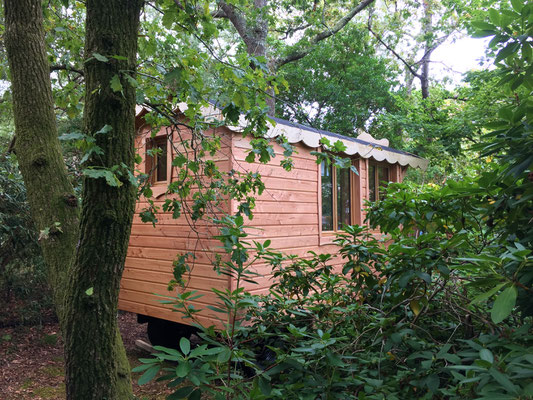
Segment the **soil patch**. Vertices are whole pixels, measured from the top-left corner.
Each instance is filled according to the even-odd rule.
[[[28,399],[41,400],[65,400],[64,371],[64,356],[59,328],[57,323],[51,323],[38,326],[23,326],[0,328],[0,400],[24,400]],[[135,346],[135,340],[140,339],[148,342],[145,324],[138,324],[135,314],[121,312],[118,317],[123,340],[132,368],[140,364],[139,358],[146,357],[147,353]],[[153,381],[140,387],[135,383],[141,374],[133,374],[134,384],[134,394],[141,400],[163,400],[171,391],[162,383]]]

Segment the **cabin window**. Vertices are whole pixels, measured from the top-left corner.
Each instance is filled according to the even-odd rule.
[[[147,173],[151,174],[152,183],[163,182],[167,181],[167,174],[168,170],[167,165],[167,152],[168,144],[167,137],[165,136],[163,137],[158,137],[151,140],[150,141],[147,147],[152,150],[151,155],[148,155],[147,160]],[[154,151],[155,149],[159,149],[158,151]]]
[[[336,231],[342,228],[342,226],[351,224],[351,196],[350,169],[339,169],[327,164],[324,161],[321,165],[322,227],[322,231]]]
[[[384,165],[371,163],[370,162],[368,170],[368,179],[369,201],[377,201],[384,198],[385,194],[385,189],[390,180],[390,172],[389,167]]]

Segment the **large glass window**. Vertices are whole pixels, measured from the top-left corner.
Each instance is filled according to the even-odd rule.
[[[321,165],[321,174],[322,222],[322,231],[337,231],[345,224],[351,224],[351,194],[350,173],[350,169],[341,169],[335,168],[323,162]]]
[[[389,167],[377,164],[370,163],[368,171],[368,178],[369,200],[374,201],[384,198],[384,191],[390,179]]]
[[[332,169],[331,165],[328,166],[324,161],[321,165],[322,199],[322,230],[327,231],[333,231],[333,186]]]
[[[350,169],[335,169],[336,174],[337,214],[337,229],[345,225],[351,225],[351,208],[350,173]]]

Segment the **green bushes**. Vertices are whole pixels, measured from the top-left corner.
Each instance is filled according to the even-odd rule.
[[[206,344],[191,350],[189,341],[182,339],[179,350],[159,349],[156,358],[143,360],[141,383],[154,376],[163,360],[178,361],[178,368],[168,368],[166,378],[179,389],[172,398],[199,398],[200,392],[210,392],[215,398],[294,399],[407,399],[481,399],[530,398],[533,394],[533,335],[525,309],[515,306],[513,293],[531,294],[532,252],[518,241],[510,241],[505,219],[487,225],[487,211],[494,203],[497,192],[487,192],[476,183],[465,181],[443,187],[402,184],[390,185],[386,199],[371,205],[368,215],[371,226],[380,226],[390,244],[377,240],[362,226],[347,227],[337,240],[343,261],[342,272],[333,268],[333,255],[311,254],[309,260],[286,256],[269,249],[267,244],[248,244],[241,217],[223,219],[220,238],[231,257],[231,261],[218,266],[221,273],[232,275],[240,282],[254,279],[250,267],[261,258],[271,264],[277,282],[266,296],[250,296],[238,285],[234,291],[216,292],[220,303],[212,308],[229,322],[220,332],[203,326],[201,335]],[[188,301],[197,294],[186,291],[175,301],[177,308],[194,320],[197,310],[189,308]]]
[[[241,216],[223,219],[220,238],[232,260],[220,267],[220,271],[241,280],[254,280],[249,268],[259,259],[269,261],[278,280],[267,296],[250,296],[238,285],[234,291],[216,292],[220,302],[214,309],[228,322],[220,332],[203,326],[201,335],[206,344],[191,351],[189,341],[182,339],[179,350],[158,349],[155,358],[143,360],[141,383],[153,378],[164,360],[178,361],[178,368],[165,368],[171,386],[180,387],[170,398],[198,398],[205,391],[217,399],[411,399],[533,399],[533,254],[533,129],[532,62],[533,4],[517,0],[480,13],[481,19],[470,24],[474,37],[491,37],[490,52],[494,55],[499,88],[505,96],[496,114],[484,117],[486,132],[471,150],[480,154],[478,171],[468,171],[476,179],[448,180],[443,187],[391,184],[385,199],[370,205],[367,224],[386,233],[389,246],[372,238],[364,227],[347,227],[337,240],[344,261],[341,273],[332,267],[332,255],[312,254],[305,260],[270,251],[267,244],[247,244]],[[188,301],[197,294],[184,291],[175,301],[177,308],[194,320],[197,311],[188,307]]]
[[[0,312],[0,326],[24,323],[40,323],[45,318],[49,318],[51,313],[51,299],[47,288],[45,267],[37,241],[37,235],[31,219],[29,207],[26,201],[26,191],[21,177],[15,162],[10,155],[0,155],[0,294],[5,305]]]

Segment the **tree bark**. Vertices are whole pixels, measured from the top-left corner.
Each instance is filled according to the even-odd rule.
[[[63,321],[63,303],[67,278],[78,236],[78,203],[68,177],[57,134],[50,80],[50,73],[45,46],[41,0],[5,0],[5,12],[6,24],[5,42],[10,67],[16,137],[15,149],[20,168],[27,190],[28,199],[36,226],[41,231],[50,231],[47,235],[41,235],[40,242],[47,265],[49,282],[52,289],[58,318]]]
[[[58,140],[44,36],[41,0],[5,0],[6,31],[5,40],[11,76],[16,137],[15,149],[28,194],[28,199],[37,228],[42,232],[40,241],[49,273],[49,280],[65,342],[68,399],[132,399],[130,368],[116,323],[118,292],[129,236],[135,200],[135,189],[126,177],[126,170],[132,170],[134,157],[133,143],[135,98],[134,89],[124,79],[122,92],[115,93],[110,88],[111,78],[134,72],[137,44],[137,35],[141,0],[87,0],[87,27],[86,54],[118,55],[126,57],[125,61],[113,59],[106,63],[91,60],[86,63],[86,92],[85,131],[92,135],[106,125],[113,127],[109,133],[97,135],[97,143],[105,154],[89,162],[92,167],[122,166],[122,185],[118,188],[107,185],[103,179],[85,179],[81,220],[77,200],[69,180]]]
[[[429,97],[429,71],[430,59],[432,51],[433,39],[429,36],[431,36],[433,30],[432,21],[432,12],[431,5],[429,0],[423,0],[424,13],[424,17],[422,31],[425,41],[424,55],[421,61],[421,70],[420,77],[422,98],[425,99]]]
[[[80,227],[80,238],[69,286],[70,297],[66,303],[67,397],[74,399],[122,399],[131,397],[131,378],[123,346],[117,344],[118,339],[116,315],[119,289],[129,238],[136,197],[135,187],[127,176],[134,168],[134,140],[135,90],[125,78],[126,74],[132,75],[136,65],[137,39],[141,0],[87,0],[87,9],[85,53],[88,59],[85,63],[86,92],[84,118],[85,134],[94,136],[97,144],[103,151],[103,155],[91,157],[88,168],[118,168],[117,176],[121,183],[119,187],[110,186],[103,178],[85,178],[82,196],[83,200]],[[111,79],[120,79],[123,90],[114,91],[110,86]],[[101,62],[91,57],[95,52],[107,57],[109,62]],[[106,126],[112,127],[108,133],[96,133]]]

